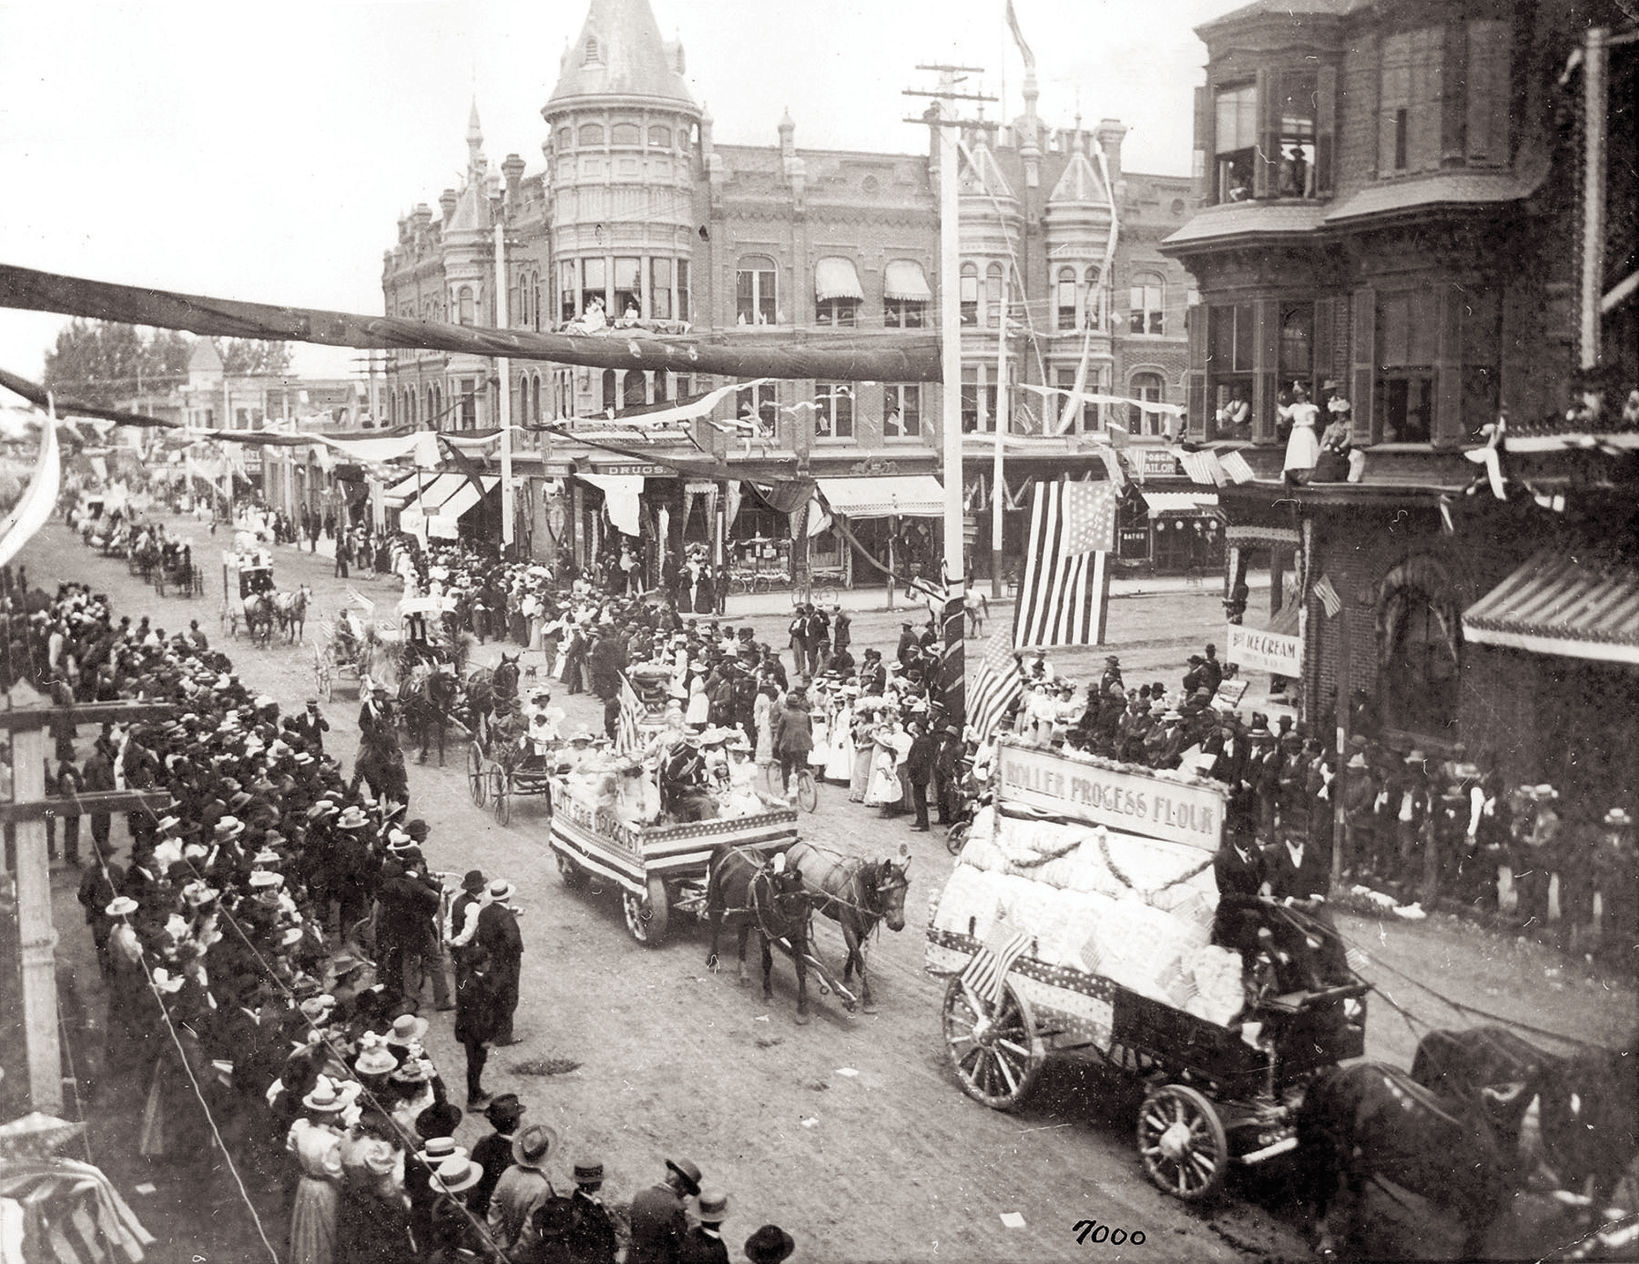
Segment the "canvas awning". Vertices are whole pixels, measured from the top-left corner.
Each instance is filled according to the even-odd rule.
[[[870,477],[820,478],[818,485],[833,513],[849,518],[898,517],[938,517],[944,512],[944,489],[938,480],[930,474]]]
[[[464,474],[440,473],[435,476],[428,474],[421,475],[423,485],[410,500],[406,502],[400,513],[400,530],[413,535],[426,535],[431,520],[458,488],[468,481]]]
[[[438,508],[428,520],[428,533],[432,536],[449,539],[458,538],[458,524],[461,517],[479,504],[481,498],[478,488],[474,486],[470,478],[463,478],[463,482]],[[492,476],[481,476],[484,495],[499,486],[499,478]]]
[[[1470,642],[1613,663],[1639,664],[1639,565],[1631,558],[1593,549],[1554,549],[1539,551],[1463,614],[1464,637]]]
[[[1216,509],[1219,502],[1216,493],[1146,491],[1141,493],[1148,508],[1150,517],[1158,517],[1165,513],[1196,513],[1204,509]]]
[[[930,303],[933,296],[922,265],[915,260],[890,260],[886,266],[884,280],[884,295],[887,300]]]
[[[383,489],[382,496],[383,506],[388,509],[403,509],[417,493],[419,483],[433,481],[424,474],[418,472],[407,476]]]
[[[640,499],[644,490],[645,477],[637,475],[617,475],[586,473],[577,473],[576,477],[603,492],[606,511],[612,525],[625,534],[634,536],[641,535]]]
[[[817,264],[815,274],[816,300],[820,302],[838,299],[863,300],[863,292],[853,261],[837,255],[820,259]]]

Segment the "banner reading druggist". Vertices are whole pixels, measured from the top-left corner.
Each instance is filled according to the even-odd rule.
[[[1293,678],[1302,676],[1303,638],[1265,631],[1236,624],[1228,624],[1226,631],[1227,652],[1224,659],[1243,668],[1264,671]]]
[[[1212,786],[1193,785],[1068,759],[1051,752],[1003,743],[998,748],[998,771],[1004,800],[1124,833],[1177,842],[1209,853],[1217,851],[1224,814],[1224,793]]]

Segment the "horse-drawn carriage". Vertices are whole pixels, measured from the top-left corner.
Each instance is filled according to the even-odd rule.
[[[332,700],[337,682],[351,681],[356,691],[362,690],[363,680],[377,678],[377,665],[386,653],[386,646],[397,634],[393,628],[382,628],[373,620],[344,607],[335,620],[319,620],[320,637],[314,641],[315,691],[327,701]]]
[[[1245,963],[1240,952],[1212,943],[1218,899],[1213,864],[1224,821],[1224,792],[1217,783],[1019,745],[1005,738],[998,746],[995,802],[981,811],[929,924],[926,969],[949,979],[943,1003],[943,1033],[949,1062],[966,1093],[994,1109],[1013,1109],[1028,1095],[1051,1051],[1091,1050],[1109,1065],[1147,1081],[1136,1132],[1142,1165],[1157,1187],[1186,1200],[1205,1198],[1220,1188],[1232,1164],[1255,1164],[1297,1147],[1293,1115],[1312,1076],[1364,1051],[1365,985],[1350,973],[1328,923],[1292,908],[1268,905],[1270,919],[1289,918],[1309,947],[1331,935],[1335,956],[1323,982],[1312,973],[1296,988],[1268,962]]]
[[[151,579],[155,586],[156,594],[163,597],[169,592],[188,598],[203,596],[206,589],[203,570],[193,561],[191,547],[172,541],[160,545],[160,553],[152,571]]]
[[[250,547],[225,550],[222,555],[223,575],[223,600],[220,617],[223,631],[236,639],[242,624],[253,641],[270,639],[275,619],[272,597],[276,591],[271,557],[265,550]]]
[[[553,715],[537,708],[497,715],[472,728],[467,767],[470,797],[476,806],[490,808],[498,825],[509,825],[514,803],[518,798],[544,798],[549,811],[552,806],[552,781],[559,769],[561,744],[556,725],[562,713]]]

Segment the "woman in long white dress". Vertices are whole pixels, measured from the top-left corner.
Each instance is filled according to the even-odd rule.
[[[777,691],[771,684],[760,688],[754,702],[753,721],[755,732],[755,764],[765,772],[774,762],[772,742],[773,709]]]
[[[865,799],[866,806],[882,807],[884,816],[889,815],[901,802],[903,792],[897,769],[903,750],[908,751],[910,740],[897,722],[877,727],[873,734],[874,749]]]
[[[1314,469],[1320,454],[1317,426],[1319,408],[1310,401],[1307,391],[1300,383],[1293,383],[1293,402],[1282,410],[1282,414],[1291,424],[1283,467],[1284,478],[1288,483],[1299,484],[1307,482]]]
[[[290,1264],[333,1264],[342,1176],[341,1145],[343,1134],[337,1124],[346,1101],[322,1075],[316,1087],[302,1101],[307,1113],[291,1125],[286,1144],[297,1165],[299,1176],[291,1207],[288,1257]]]
[[[855,758],[853,735],[853,709],[851,704],[850,687],[845,687],[834,696],[833,711],[829,727],[831,738],[828,757],[823,769],[823,778],[836,782],[851,782]]]
[[[685,718],[689,725],[705,725],[709,722],[710,705],[709,698],[705,690],[704,677],[696,673],[689,684],[689,695]]]
[[[817,683],[814,687],[815,705],[811,713],[813,745],[809,753],[808,762],[815,775],[822,778],[824,769],[829,760],[834,737],[833,726],[833,695]]]
[[[873,732],[876,726],[879,699],[865,697],[857,700],[853,708],[850,741],[853,752],[849,780],[849,801],[864,802],[868,786],[874,751]]]

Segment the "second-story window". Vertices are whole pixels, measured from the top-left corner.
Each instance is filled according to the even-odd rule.
[[[604,142],[604,130],[601,124],[593,123],[581,124],[578,130],[578,143],[582,146],[601,146]]]
[[[776,272],[773,260],[759,256],[751,256],[741,261],[737,272],[736,319],[739,325],[769,325],[777,323],[776,286]]]
[[[650,260],[651,281],[650,296],[650,315],[656,320],[670,320],[672,316],[672,292],[673,288],[672,259],[657,257]]]
[[[863,300],[863,292],[856,269],[851,259],[843,256],[827,256],[818,260],[815,269],[815,323],[822,326],[853,327],[858,324],[858,310]]]
[[[1141,372],[1133,375],[1130,381],[1130,398],[1140,401],[1160,403],[1164,393],[1164,382],[1160,374],[1152,372]],[[1160,433],[1160,413],[1129,404],[1129,431],[1135,435],[1156,435]]]
[[[634,257],[615,257],[614,262],[614,302],[611,317],[637,318],[642,316],[641,259]]]
[[[1314,70],[1282,70],[1279,75],[1279,132],[1276,138],[1277,160],[1274,191],[1278,197],[1313,197],[1315,192],[1318,103],[1317,77]]]
[[[1378,175],[1391,175],[1436,169],[1440,165],[1442,145],[1444,28],[1431,27],[1387,37],[1382,44],[1379,91]]]
[[[1255,83],[1219,87],[1215,96],[1216,199],[1221,203],[1250,200],[1253,190],[1253,168],[1257,145],[1257,96]]]
[[[772,441],[777,435],[778,411],[776,387],[771,381],[739,389],[736,393],[736,416],[746,429],[741,432],[741,437],[752,437],[750,427],[755,427],[755,437]],[[692,384],[680,376],[678,384],[679,398],[686,397]]]
[[[962,325],[976,325],[978,321],[979,276],[977,265],[971,262],[962,264],[959,289],[960,301],[960,320]]]
[[[610,315],[607,311],[607,272],[606,261],[602,258],[587,258],[582,261],[581,309],[583,313],[590,312],[595,304],[599,307],[605,309],[605,316]]]
[[[1005,271],[1000,263],[992,263],[987,270],[986,281],[986,323],[992,327],[1001,328],[1007,304],[1005,278]]]
[[[907,384],[889,384],[884,386],[884,436],[889,439],[918,437],[922,433],[921,412],[921,384],[911,383]]]
[[[979,430],[979,392],[978,371],[976,366],[964,366],[961,371],[960,413],[963,433],[973,433]]]
[[[857,325],[858,300],[843,298],[817,301],[815,323],[820,326],[853,327]]]
[[[927,309],[933,297],[921,264],[915,260],[897,259],[888,261],[884,275],[884,325],[891,328],[921,328],[927,324]]]
[[[474,296],[471,287],[463,286],[459,289],[457,298],[459,315],[458,319],[460,324],[469,326],[474,324]]]
[[[1063,267],[1059,269],[1056,287],[1056,328],[1060,330],[1071,330],[1076,327],[1077,301],[1076,270],[1071,267]]]
[[[564,260],[559,262],[559,319],[563,322],[572,321],[577,315],[576,261],[572,260]]]
[[[1164,283],[1160,276],[1152,273],[1139,273],[1134,276],[1130,287],[1129,330],[1132,334],[1161,335],[1165,334]]]
[[[1378,298],[1376,340],[1378,368],[1375,389],[1377,411],[1376,438],[1383,443],[1430,443],[1434,416],[1435,368],[1439,332],[1438,305],[1434,291],[1427,288],[1380,294]]]
[[[677,290],[676,319],[686,322],[692,320],[691,293],[691,262],[685,258],[676,262]]]
[[[1102,327],[1104,298],[1102,284],[1101,269],[1095,266],[1087,269],[1086,276],[1086,289],[1083,313],[1083,323],[1086,328],[1098,329]]]
[[[854,431],[854,402],[852,386],[844,383],[818,382],[816,386],[815,439],[852,439]]]

